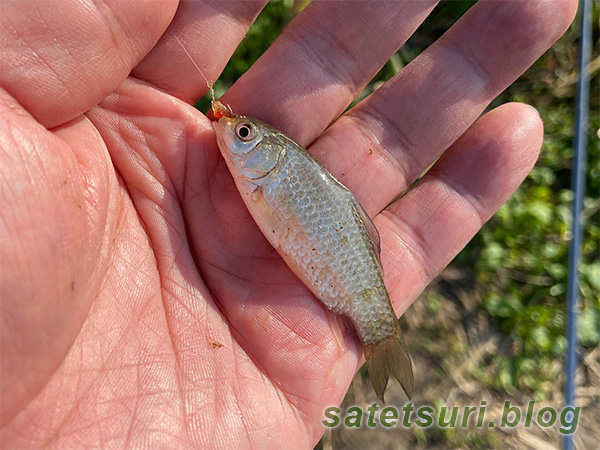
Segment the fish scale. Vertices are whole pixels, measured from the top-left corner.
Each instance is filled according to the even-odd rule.
[[[277,245],[290,259],[300,261],[300,270],[306,274],[316,296],[329,308],[337,313],[348,314],[353,311],[360,333],[366,333],[369,322],[370,312],[380,315],[388,310],[385,304],[374,302],[361,306],[362,300],[356,295],[361,291],[383,283],[373,258],[357,258],[358,253],[367,254],[373,250],[370,241],[358,224],[358,219],[353,212],[353,200],[347,191],[332,183],[324,183],[319,176],[319,166],[305,164],[304,155],[294,152],[288,152],[279,169],[264,189],[265,199],[274,210],[280,211],[287,220],[284,225],[291,230],[287,238],[279,241]],[[389,334],[380,335],[382,330],[378,327],[367,334],[374,341],[380,340]],[[342,222],[349,222],[345,228]],[[312,199],[308,203],[303,198]],[[314,204],[320,204],[318,210]]]

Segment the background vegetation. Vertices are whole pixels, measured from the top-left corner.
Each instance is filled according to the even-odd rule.
[[[573,142],[578,26],[576,21],[567,34],[489,107],[510,101],[528,102],[538,109],[545,124],[545,137],[541,157],[527,180],[455,260],[425,292],[403,318],[417,370],[433,374],[416,386],[416,404],[479,404],[480,399],[497,399],[500,406],[505,398],[525,404],[529,397],[562,408],[565,337],[567,261],[571,222],[570,211],[573,198],[570,183]],[[577,401],[584,409],[575,443],[584,448],[600,441],[600,433],[597,426],[600,370],[598,345],[600,341],[600,263],[599,259],[600,223],[600,146],[598,136],[600,129],[599,101],[598,12],[597,7],[594,13],[594,58],[591,65],[592,83],[587,169],[587,195],[584,201],[584,248],[581,266],[581,302],[578,321],[578,335],[582,348],[577,379]],[[541,430],[459,430],[423,429],[350,432],[346,430],[328,431],[319,445],[324,448],[435,447],[541,447],[560,444],[560,434]],[[298,12],[311,1],[271,1],[251,28],[215,86],[218,96],[234,83],[269,46]],[[364,98],[400,70],[450,27],[475,2],[469,1],[448,1],[440,4],[412,38],[391,59],[367,87],[358,99]],[[347,404],[369,404],[376,401],[364,379],[369,376],[360,370],[346,400]],[[204,98],[197,106],[204,111],[209,107]],[[398,404],[403,399],[398,391]]]

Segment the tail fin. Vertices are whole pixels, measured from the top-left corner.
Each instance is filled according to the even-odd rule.
[[[364,352],[371,382],[376,394],[381,401],[384,402],[384,394],[390,376],[394,376],[399,382],[409,399],[411,398],[413,389],[413,376],[412,363],[401,331],[398,329],[396,333],[389,338],[372,345],[364,345]]]

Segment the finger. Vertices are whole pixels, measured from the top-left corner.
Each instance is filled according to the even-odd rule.
[[[288,27],[270,48],[253,66],[223,97],[222,102],[230,104],[237,113],[255,116],[277,127],[303,145],[308,144],[335,118],[340,114],[400,46],[406,41],[435,5],[435,1],[410,1],[384,0],[376,2],[366,1],[341,2],[317,1],[310,4]]]
[[[52,0],[41,2],[28,1],[3,3],[0,18],[0,67],[0,86],[10,94],[39,121],[48,128],[63,124],[86,111],[111,92],[154,45],[171,19],[176,7],[175,0],[148,4],[154,7],[141,8],[134,2],[87,2]]]
[[[181,2],[174,19],[167,31],[155,47],[131,73],[136,77],[150,83],[192,104],[207,91],[207,86],[195,65],[197,64],[205,77],[209,80],[216,80],[248,29],[268,0],[255,0],[232,2],[224,2],[220,0],[203,1],[187,0]]]
[[[415,187],[376,217],[376,224],[382,236],[383,258],[387,286],[393,300],[400,312],[406,309],[432,278],[437,275],[466,244],[480,228],[517,188],[535,163],[543,138],[543,127],[540,117],[534,109],[522,104],[506,104],[485,115],[468,130],[440,159]]]
[[[372,213],[379,211],[404,190],[453,142],[472,124],[490,102],[532,64],[566,30],[574,15],[577,2],[536,0],[524,2],[479,2],[439,40],[383,87],[339,120],[310,148],[311,152],[322,162],[347,186],[354,191],[367,210]]]

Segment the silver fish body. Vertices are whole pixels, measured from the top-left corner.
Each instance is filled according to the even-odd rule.
[[[326,307],[349,318],[355,326],[363,345],[373,387],[382,401],[389,375],[396,377],[409,397],[412,392],[413,378],[411,362],[383,280],[379,255],[379,236],[375,227],[352,193],[340,183],[302,147],[276,129],[253,118],[233,115],[222,117],[214,124],[219,146],[246,206],[262,232],[291,269]]]

